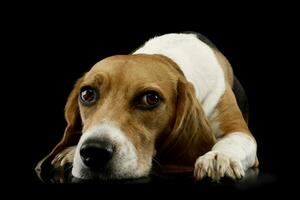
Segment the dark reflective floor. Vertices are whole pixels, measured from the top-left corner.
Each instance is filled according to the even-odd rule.
[[[190,184],[210,186],[226,186],[233,187],[239,189],[245,189],[262,186],[274,183],[276,180],[276,176],[266,173],[262,173],[257,169],[249,169],[246,173],[245,177],[239,180],[233,180],[229,178],[222,178],[219,183],[213,182],[208,178],[205,179],[199,182],[195,182],[193,179],[193,174],[189,172],[179,173],[169,173],[159,174],[153,173],[148,177],[137,179],[130,180],[114,181],[102,181],[98,180],[90,181],[81,180],[73,177],[69,177],[68,183],[77,183],[114,184]]]

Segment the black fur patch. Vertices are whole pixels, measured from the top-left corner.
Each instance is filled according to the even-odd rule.
[[[218,49],[215,44],[208,39],[208,38],[201,34],[197,32],[189,31],[186,31],[182,33],[191,34],[197,35],[196,36],[197,38],[209,46],[214,49]]]
[[[241,111],[246,122],[248,123],[249,111],[249,109],[248,100],[245,92],[244,89],[239,81],[235,76],[234,78],[234,82],[232,90],[233,90],[235,96],[239,107]]]

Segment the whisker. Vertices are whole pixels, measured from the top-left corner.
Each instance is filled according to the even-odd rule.
[[[160,167],[162,166],[157,159],[153,158],[152,159],[153,163]]]

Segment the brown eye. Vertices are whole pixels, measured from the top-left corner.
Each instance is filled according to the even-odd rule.
[[[159,95],[155,92],[150,92],[145,94],[144,94],[138,98],[138,101],[137,106],[143,109],[150,109],[155,107],[159,105],[160,101],[160,99]]]
[[[97,97],[95,89],[89,86],[83,86],[85,87],[81,88],[80,95],[80,100],[83,104],[88,106],[89,105],[93,104],[96,100],[96,95]]]

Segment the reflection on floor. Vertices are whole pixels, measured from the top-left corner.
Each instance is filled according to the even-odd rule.
[[[233,187],[239,189],[244,189],[263,186],[267,184],[275,182],[275,178],[273,175],[265,173],[259,173],[259,168],[254,168],[248,170],[243,178],[239,180],[234,180],[225,177],[221,179],[219,183],[213,182],[208,178],[205,179],[199,182],[195,182],[193,179],[193,175],[191,172],[177,173],[169,173],[161,174],[153,173],[148,177],[137,179],[126,180],[118,181],[102,181],[98,180],[90,181],[81,180],[73,177],[69,177],[68,182],[71,183],[89,183],[112,184],[116,184],[114,183],[123,184],[190,184],[206,186],[226,186]]]

